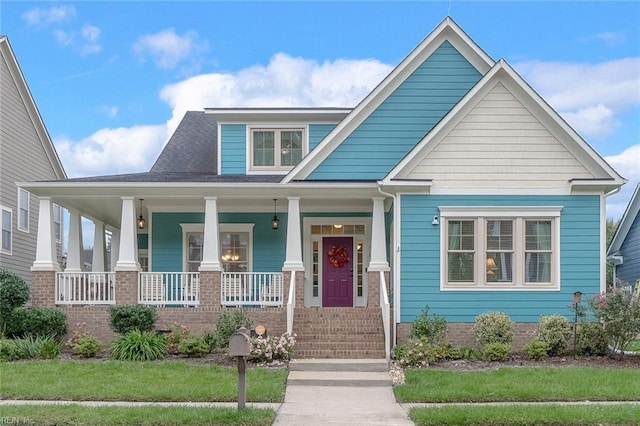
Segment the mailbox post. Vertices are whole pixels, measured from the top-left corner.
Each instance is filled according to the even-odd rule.
[[[250,353],[250,342],[247,328],[242,327],[230,337],[229,346],[229,355],[237,358],[238,378],[238,409],[244,409],[246,401],[246,358]]]

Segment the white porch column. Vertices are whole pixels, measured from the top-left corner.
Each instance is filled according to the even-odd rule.
[[[39,202],[39,206],[38,229],[36,247],[36,256],[33,264],[31,268],[32,271],[59,271],[59,265],[56,257],[56,248],[53,225],[53,215],[51,198],[47,197],[40,197]]]
[[[199,268],[200,271],[222,271],[222,266],[219,260],[220,259],[219,250],[219,228],[217,204],[217,197],[205,197],[205,215],[204,232],[203,259]]]
[[[69,238],[67,258],[67,264],[65,270],[67,272],[80,272],[84,271],[84,255],[81,214],[77,210],[69,209]]]
[[[111,242],[110,246],[111,252],[110,267],[110,271],[115,271],[116,264],[119,257],[120,234],[120,230],[112,229],[111,236]]]
[[[386,254],[387,244],[386,246],[384,209],[384,197],[373,197],[372,231],[371,236],[371,259],[368,267],[368,271],[387,271],[390,269]]]
[[[115,268],[116,271],[139,271],[139,266],[137,259],[137,243],[136,222],[134,201],[134,197],[122,197],[121,225],[120,232],[119,255]]]
[[[301,227],[300,220],[300,206],[299,208],[300,197],[288,197],[288,210],[286,256],[285,262],[282,269],[286,271],[300,270],[304,270],[304,265],[302,259]]]
[[[105,240],[105,227],[103,222],[94,219],[94,243],[93,247],[92,268],[92,272],[104,272],[106,260],[105,255],[106,251]]]

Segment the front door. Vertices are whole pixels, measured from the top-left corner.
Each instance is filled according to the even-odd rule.
[[[322,245],[323,250],[322,265],[322,305],[325,307],[353,307],[353,237],[324,237]]]

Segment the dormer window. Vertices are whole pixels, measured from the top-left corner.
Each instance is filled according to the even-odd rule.
[[[280,171],[287,171],[293,168],[302,158],[306,153],[306,133],[304,128],[250,128],[250,170],[271,172]]]

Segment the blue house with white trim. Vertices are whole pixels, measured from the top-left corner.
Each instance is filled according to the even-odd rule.
[[[411,322],[425,306],[447,319],[452,343],[473,345],[472,325],[476,316],[487,311],[506,311],[517,324],[516,346],[526,343],[541,314],[566,314],[574,292],[595,293],[605,289],[605,198],[626,182],[504,60],[494,61],[451,18],[445,18],[369,95],[353,108],[211,108],[187,113],[150,172],[21,184],[41,197],[41,212],[48,212],[48,199],[98,223],[96,235],[106,229],[111,236],[111,266],[93,274],[60,270],[50,252],[48,234],[39,235],[39,256],[33,266],[41,284],[37,304],[61,306],[76,317],[88,305],[97,310],[104,304],[144,303],[157,306],[162,320],[180,320],[205,332],[225,310],[246,307],[254,320],[276,334],[287,331],[298,334],[298,357],[386,357],[392,345],[405,340]],[[41,213],[42,228],[46,233],[49,216]]]
[[[640,184],[638,184],[621,219],[617,229],[607,251],[607,260],[613,263],[614,267],[614,282],[617,284],[637,285],[640,280]]]

